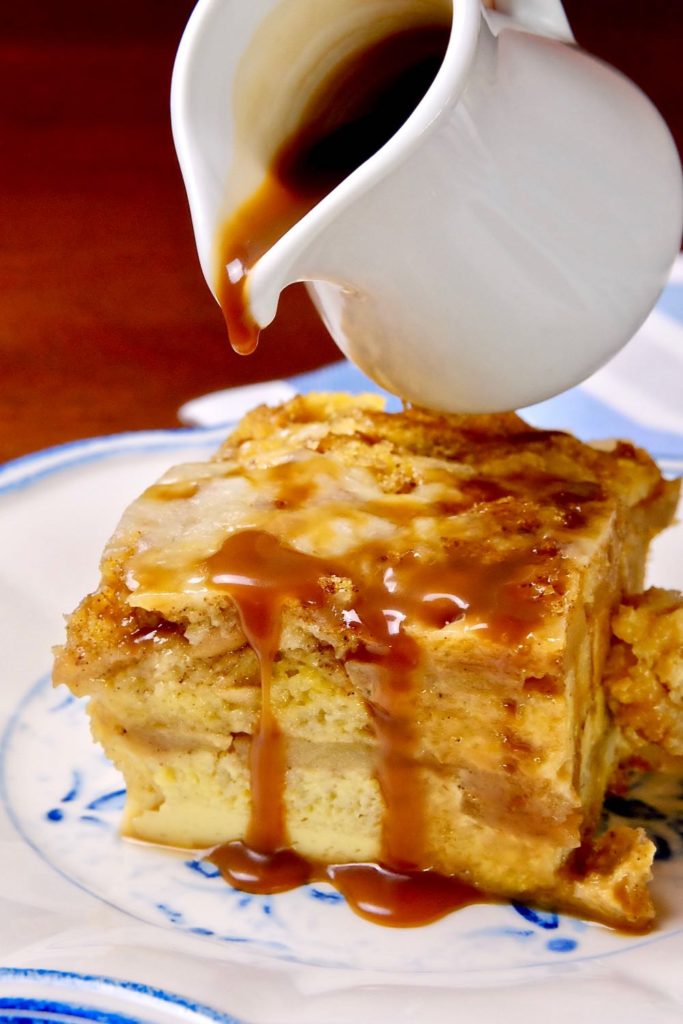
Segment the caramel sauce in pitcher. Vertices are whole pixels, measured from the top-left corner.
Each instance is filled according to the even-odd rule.
[[[426,25],[395,32],[356,54],[335,70],[310,99],[298,129],[277,149],[259,189],[226,221],[218,241],[220,268],[216,290],[234,350],[249,355],[257,346],[260,329],[251,315],[246,292],[249,272],[260,257],[327,194],[382,147],[409,117],[430,87],[444,58],[451,28],[444,25]]]

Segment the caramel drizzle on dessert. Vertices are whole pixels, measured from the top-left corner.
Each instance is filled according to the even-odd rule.
[[[268,532],[249,530],[232,534],[206,563],[210,585],[228,592],[237,605],[246,636],[260,658],[262,683],[262,712],[251,753],[252,809],[246,840],[225,844],[210,857],[231,884],[257,892],[277,892],[317,877],[328,877],[360,914],[392,925],[423,924],[482,896],[472,887],[456,879],[443,879],[425,867],[425,825],[422,786],[414,762],[415,744],[412,726],[415,696],[413,674],[419,663],[419,647],[404,629],[404,622],[450,622],[463,616],[467,598],[433,591],[437,574],[441,588],[448,579],[448,569],[410,564],[401,568],[387,565],[375,579],[363,572],[352,609],[341,612],[344,626],[358,629],[359,650],[353,657],[378,666],[371,711],[379,743],[378,779],[385,804],[382,864],[321,866],[309,863],[290,850],[285,817],[286,754],[271,703],[271,669],[278,644],[281,615],[285,602],[294,601],[338,615],[329,605],[324,580],[348,576],[347,566],[288,548]],[[363,563],[376,565],[380,551],[372,543],[353,555]]]
[[[256,350],[260,331],[250,311],[247,293],[248,274],[260,257],[344,179],[383,146],[408,118],[432,84],[446,51],[450,34],[449,25],[423,25],[395,32],[354,55],[334,71],[310,98],[298,129],[276,150],[260,186],[224,224],[217,244],[219,269],[215,290],[224,315],[232,348],[245,356]]]
[[[547,552],[528,544],[491,564],[448,545],[426,554],[406,547],[400,530],[419,516],[443,516],[443,501],[420,502],[411,495],[346,499],[338,497],[337,467],[327,460],[313,457],[251,471],[258,494],[270,493],[270,510],[263,520],[267,528],[237,529],[210,558],[177,571],[147,562],[136,569],[136,582],[146,590],[209,589],[227,592],[236,605],[246,639],[258,656],[261,676],[261,715],[250,753],[252,807],[245,840],[226,843],[210,856],[231,885],[252,892],[279,892],[314,879],[331,881],[357,913],[384,924],[407,926],[427,923],[465,904],[485,900],[485,895],[459,879],[441,877],[430,865],[426,809],[414,723],[419,704],[420,649],[411,632],[422,627],[441,629],[455,622],[514,648],[522,644],[545,617]],[[317,610],[353,639],[347,661],[372,665],[372,689],[367,701],[378,745],[377,776],[384,804],[381,864],[332,865],[314,864],[291,849],[287,832],[285,806],[287,750],[272,703],[272,671],[279,645],[283,611],[291,603]],[[396,524],[398,541],[394,542],[368,540],[342,556],[318,557],[285,543],[272,531],[278,511],[293,507],[310,525],[327,524],[340,511],[377,516]],[[481,501],[505,501],[508,489],[485,479],[472,478],[458,483],[459,493],[453,492],[456,513]],[[598,500],[594,489],[579,487],[570,499]],[[554,489],[558,482],[548,478],[543,488]],[[343,580],[352,584],[350,601]]]
[[[529,554],[492,566],[483,566],[461,559],[424,565],[413,552],[390,563],[376,542],[353,552],[354,603],[351,609],[336,610],[329,600],[325,580],[349,577],[348,560],[324,559],[289,548],[271,534],[256,529],[233,533],[206,564],[209,585],[227,591],[236,603],[246,637],[260,658],[263,710],[251,752],[252,808],[246,840],[225,844],[210,857],[231,884],[257,892],[281,891],[314,878],[328,878],[345,896],[356,912],[388,924],[405,926],[426,923],[466,903],[483,900],[483,895],[459,879],[443,878],[429,868],[426,838],[425,801],[419,772],[413,725],[417,692],[415,671],[419,666],[419,648],[405,626],[424,625],[439,628],[469,616],[475,626],[516,642],[529,633],[540,617],[538,601],[528,595]],[[370,707],[379,749],[377,775],[385,806],[381,864],[320,866],[308,862],[290,850],[285,817],[286,750],[271,704],[272,662],[278,646],[282,609],[290,601],[324,610],[357,633],[358,647],[352,658],[377,667]]]
[[[245,636],[259,658],[261,681],[261,712],[258,730],[252,740],[250,755],[252,809],[245,842],[237,841],[221,846],[211,858],[235,887],[254,892],[276,892],[290,889],[309,880],[312,874],[308,863],[289,848],[284,801],[286,769],[286,754],[283,738],[272,708],[271,692],[273,659],[278,649],[282,608],[287,599],[297,601],[304,605],[322,607],[323,597],[318,582],[327,569],[321,561],[279,544],[272,535],[259,531],[245,531],[231,535],[216,554],[207,560],[207,570],[213,586],[227,591],[236,603]]]

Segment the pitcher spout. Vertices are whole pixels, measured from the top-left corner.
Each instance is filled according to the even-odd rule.
[[[480,0],[461,0],[454,8],[449,0],[265,0],[250,5],[200,0],[179,49],[172,86],[172,110],[175,141],[187,187],[203,272],[215,295],[227,263],[215,243],[228,219],[262,187],[282,149],[321,106],[325,94],[337,93],[320,119],[320,127],[336,138],[350,156],[346,165],[340,159],[338,180],[323,181],[314,217],[305,218],[306,231],[295,231],[287,246],[309,247],[310,236],[320,231],[357,194],[391,171],[465,85],[480,26]],[[384,139],[379,135],[368,148],[368,139],[353,138],[348,124],[323,124],[332,109],[348,122],[353,116],[353,104],[359,105],[371,95],[373,75],[380,89],[380,74],[409,71],[407,36],[420,64],[415,79],[432,63],[434,80],[424,97],[418,95],[415,109],[402,111]],[[251,283],[245,292],[254,297],[255,320],[272,315],[272,300],[258,300],[260,288]],[[217,41],[225,39],[230,24],[230,51],[218,64]],[[281,281],[288,281],[298,260],[281,256],[290,269]],[[365,58],[362,74],[352,75],[353,62]],[[357,96],[359,82],[368,94]],[[419,88],[419,82],[411,81],[407,88]]]

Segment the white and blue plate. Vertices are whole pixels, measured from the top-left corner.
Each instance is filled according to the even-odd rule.
[[[211,865],[192,856],[122,841],[117,832],[124,796],[121,778],[90,739],[83,704],[50,684],[51,647],[63,638],[63,617],[98,580],[98,556],[125,505],[174,462],[201,460],[217,446],[230,424],[255,402],[281,400],[297,390],[374,390],[373,386],[346,362],[303,377],[207,396],[183,407],[186,430],[129,434],[75,443],[26,457],[0,468],[0,651],[3,657],[0,715],[0,1022],[96,1020],[103,1024],[232,1021],[260,1024],[356,1024],[413,1021],[435,1024],[467,1017],[490,1024],[504,1013],[511,1020],[568,1022],[604,1003],[623,1024],[646,1019],[658,1024],[683,1018],[683,784],[673,780],[610,803],[610,814],[646,826],[658,846],[654,891],[661,910],[658,928],[648,936],[626,936],[596,925],[518,905],[474,906],[423,929],[381,929],[353,915],[337,893],[321,883],[269,898],[232,891]],[[669,474],[683,475],[683,268],[678,267],[660,305],[629,348],[585,385],[525,413],[534,424],[570,429],[584,438],[625,436],[649,448]],[[655,542],[649,579],[663,586],[683,586],[683,527],[677,525]]]

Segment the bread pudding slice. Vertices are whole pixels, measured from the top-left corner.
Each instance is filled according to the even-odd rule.
[[[131,837],[178,847],[223,850],[215,855],[228,877],[248,887],[259,883],[233,867],[237,851],[268,867],[271,890],[291,884],[291,864],[322,866],[344,891],[344,864],[376,864],[411,878],[454,878],[482,894],[568,909],[620,926],[644,927],[654,915],[646,887],[654,848],[642,831],[622,828],[594,838],[605,790],[624,748],[624,737],[608,705],[602,678],[610,645],[610,620],[624,597],[641,591],[649,540],[672,519],[678,493],[647,455],[626,443],[591,448],[565,433],[532,429],[515,415],[449,416],[414,408],[389,415],[375,396],[313,395],[249,413],[209,463],[177,466],[129,507],[103,555],[101,585],[69,618],[67,644],[57,652],[55,679],[89,701],[93,734],[126,777],[127,799],[123,831]]]

